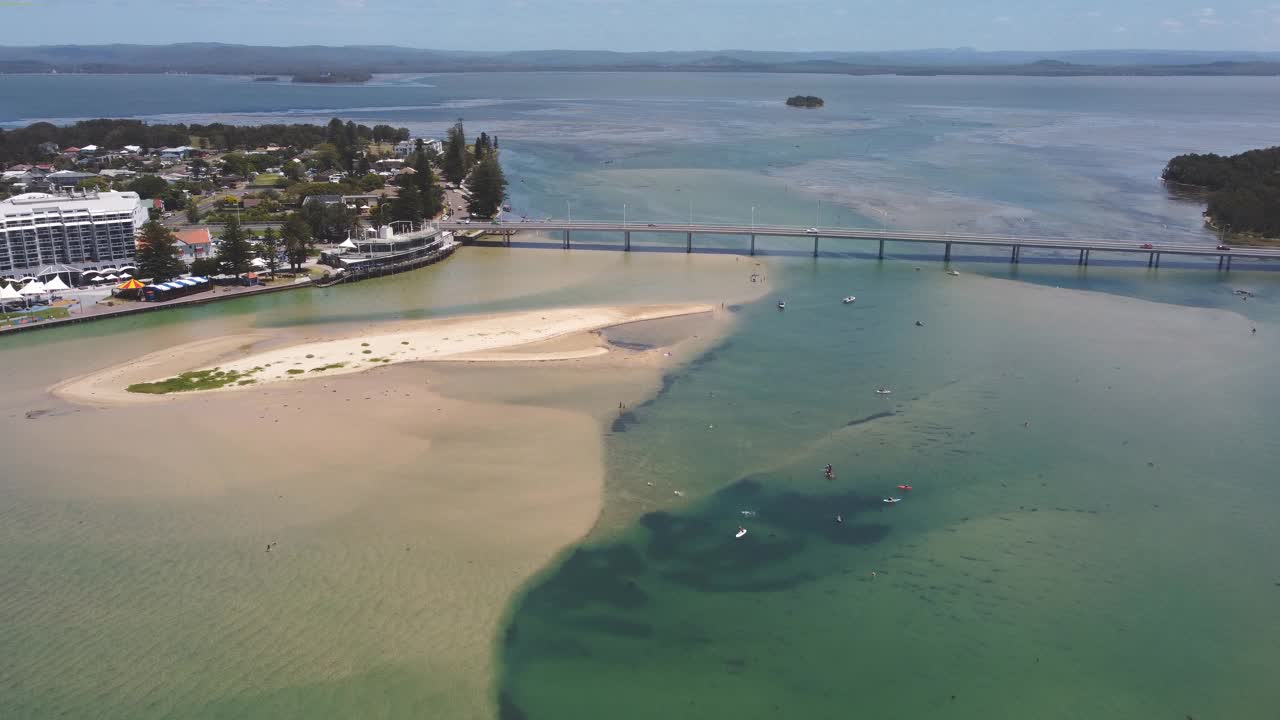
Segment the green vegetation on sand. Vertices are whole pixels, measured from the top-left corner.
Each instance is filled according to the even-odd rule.
[[[127,392],[150,394],[163,394],[218,389],[234,383],[243,384],[248,374],[234,371],[225,371],[215,368],[209,370],[193,371],[181,374],[175,377],[148,383],[138,383],[126,387]]]

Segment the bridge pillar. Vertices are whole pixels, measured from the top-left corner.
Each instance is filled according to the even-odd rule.
[[[1161,256],[1160,253],[1156,253],[1155,256],[1155,267],[1159,269]]]
[[[686,241],[686,252],[691,254],[692,248],[692,241],[693,233],[688,231]]]
[[[1010,263],[1017,263],[1017,252],[1018,246],[1014,245],[1011,246],[1011,250]]]
[[[1078,265],[1083,265],[1085,258],[1085,250],[1081,249],[1079,253]]]
[[[951,258],[952,243],[948,242],[945,245],[944,261],[949,262]]]
[[[884,244],[885,242],[882,238],[879,242],[878,259],[884,259]]]
[[[563,247],[568,250],[571,246],[571,239],[570,230],[566,229],[564,232],[564,242]]]
[[[755,255],[755,250],[756,238],[755,234],[750,234],[750,255],[753,256]]]
[[[504,232],[505,240],[505,245],[510,248],[511,245],[511,239],[514,232],[509,231]]]
[[[1088,265],[1090,260],[1091,250],[1089,249],[1085,249],[1084,254],[1084,265]]]
[[[631,235],[630,231],[624,231],[624,251],[631,251]]]
[[[1233,256],[1229,255],[1228,255],[1226,259],[1226,269],[1230,272]]]
[[[817,258],[819,251],[819,237],[815,235],[814,240],[813,256]]]
[[[1149,253],[1148,268],[1153,267],[1155,260],[1155,253]]]
[[[1225,260],[1225,256],[1221,255],[1219,257],[1218,266],[1217,266],[1220,271],[1223,267]]]

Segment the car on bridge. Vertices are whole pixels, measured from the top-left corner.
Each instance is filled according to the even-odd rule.
[[[1221,244],[1217,245],[1217,250],[1221,250],[1228,251],[1232,249],[1231,247],[1225,244]]]
[[[806,230],[807,233],[812,234],[816,234],[819,232],[817,227],[811,227]]]
[[[1140,245],[1141,250],[1142,249],[1146,249],[1150,250],[1154,247],[1152,243],[1144,243]]]

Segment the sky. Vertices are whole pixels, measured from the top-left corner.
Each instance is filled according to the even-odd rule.
[[[1217,50],[1280,50],[1280,2],[1273,0],[794,0],[375,0],[0,0],[0,45],[223,42],[263,45],[341,44],[382,44],[445,49],[527,50],[531,49],[660,50],[767,49],[776,50],[876,50],[970,47],[986,50],[1146,49]]]

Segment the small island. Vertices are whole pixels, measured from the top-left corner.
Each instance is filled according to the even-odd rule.
[[[1265,149],[1253,150],[1231,156],[1191,154],[1177,156],[1169,161],[1161,176],[1164,181],[1206,194],[1207,206],[1204,216],[1206,224],[1245,242],[1280,239],[1280,146]]]
[[[280,79],[276,76],[261,76],[253,78],[253,82],[276,82]]]
[[[825,103],[823,99],[817,96],[805,95],[790,96],[786,101],[786,105],[791,107],[808,108],[819,108],[823,107]]]
[[[345,83],[363,83],[372,79],[372,74],[364,72],[326,72],[324,73],[305,73],[295,74],[291,81],[295,83],[336,84]]]

